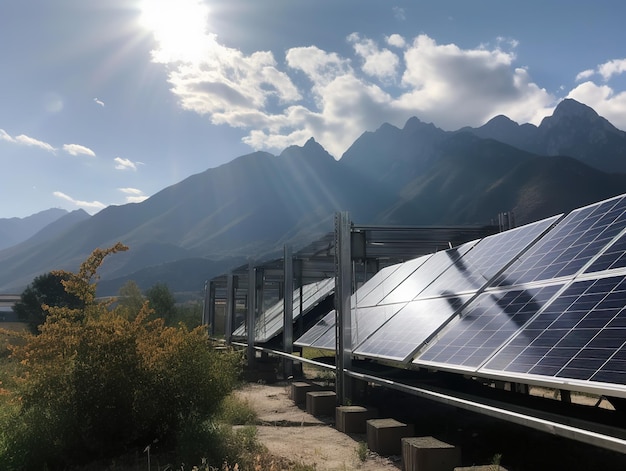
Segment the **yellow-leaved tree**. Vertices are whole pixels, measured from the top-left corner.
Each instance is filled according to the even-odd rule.
[[[96,300],[97,271],[105,257],[128,249],[120,243],[107,249],[96,249],[75,274],[63,272],[65,290],[82,300],[78,308],[44,306],[48,316],[38,335],[26,335],[25,343],[12,347],[12,358],[20,363],[16,381],[20,404],[19,413],[13,416],[0,437],[0,469],[62,469],[98,458],[112,456],[133,449],[142,450],[155,441],[175,450],[182,435],[188,439],[189,430],[203,430],[224,397],[236,386],[241,368],[241,356],[235,352],[214,349],[207,337],[205,328],[190,330],[183,326],[167,327],[162,319],[153,319],[147,302],[134,315],[129,316],[127,310]]]

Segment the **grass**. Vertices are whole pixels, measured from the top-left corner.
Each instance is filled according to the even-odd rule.
[[[220,405],[217,416],[217,419],[221,422],[232,425],[253,425],[257,423],[258,415],[248,401],[240,398],[232,394],[225,398]]]
[[[368,454],[368,450],[367,443],[362,441],[358,443],[358,444],[356,452],[359,460],[361,462],[365,462],[367,458]]]

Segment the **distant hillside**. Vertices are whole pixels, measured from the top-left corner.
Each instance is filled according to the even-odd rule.
[[[599,115],[591,108],[572,99],[565,99],[557,107],[552,116],[544,118],[538,127],[529,124],[519,125],[504,116],[497,116],[478,129],[465,128],[461,131],[470,131],[480,137],[494,139],[536,154],[552,156],[563,155],[575,158],[590,166],[609,173],[626,173],[626,132],[617,129],[607,120]]]
[[[46,226],[65,215],[67,211],[57,208],[46,210],[24,218],[0,218],[0,250],[10,247],[28,239]]]
[[[252,257],[257,260],[280,254],[285,242],[297,248],[332,230],[335,211],[347,211],[358,224],[439,225],[490,223],[500,212],[514,211],[519,225],[626,192],[626,175],[597,169],[609,162],[618,169],[626,157],[620,150],[623,134],[585,106],[567,99],[538,127],[520,126],[504,117],[496,118],[481,128],[447,132],[412,117],[402,129],[386,124],[359,137],[338,162],[311,138],[304,146],[291,146],[277,156],[258,151],[190,177],[163,190],[141,203],[106,208],[94,216],[57,228],[51,226],[28,241],[0,251],[0,292],[19,291],[37,275],[55,268],[75,270],[94,248],[111,246],[119,240],[131,248],[104,261],[101,284],[110,290],[132,277],[139,277],[146,283],[157,280],[192,289],[203,285],[205,278],[216,272],[208,264],[226,271],[233,261]],[[556,156],[530,149],[534,145],[541,149],[562,149]]]

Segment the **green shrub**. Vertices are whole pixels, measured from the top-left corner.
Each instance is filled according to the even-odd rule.
[[[29,335],[24,344],[12,347],[12,360],[18,368],[15,380],[18,414],[0,415],[2,430],[0,434],[0,469],[62,469],[98,458],[115,456],[134,448],[142,450],[156,440],[164,446],[184,448],[183,443],[192,443],[195,432],[205,448],[195,456],[191,450],[185,454],[199,457],[221,452],[211,449],[213,437],[217,429],[206,425],[221,402],[238,383],[242,357],[237,352],[213,350],[203,328],[167,327],[163,319],[150,320],[151,311],[146,303],[135,316],[96,301],[94,280],[97,269],[106,255],[126,249],[120,244],[110,249],[97,250],[83,264],[78,274],[69,274],[64,280],[64,287],[83,302],[80,308],[46,307],[48,314],[38,335]]]
[[[247,400],[243,400],[232,394],[225,397],[221,403],[217,415],[218,420],[224,423],[232,425],[254,425],[257,421],[258,415],[254,409]]]

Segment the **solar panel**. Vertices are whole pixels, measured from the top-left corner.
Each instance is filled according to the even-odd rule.
[[[498,370],[513,374],[524,374],[626,385],[626,278],[622,275],[574,282],[570,285],[542,312],[518,333],[514,338],[485,365],[485,370]]]
[[[572,211],[536,244],[498,278],[497,282],[498,286],[509,286],[536,281],[575,275],[617,235],[626,226],[626,198],[621,196]]]
[[[293,320],[307,313],[314,307],[333,293],[335,285],[334,278],[329,278],[302,287],[302,306],[300,300],[300,288],[293,291]],[[283,330],[284,318],[284,304],[282,299],[280,301],[271,306],[258,317],[255,324],[255,342],[266,342],[278,334]],[[245,336],[247,331],[247,327],[244,323],[233,332],[233,336]]]
[[[477,243],[477,241],[472,241],[455,248],[450,249],[433,254],[426,260],[404,280],[398,284],[378,303],[379,305],[406,302],[413,300],[435,279],[448,268],[453,264]]]
[[[359,287],[352,297],[352,305],[356,305],[356,303],[363,299],[382,283],[383,283],[397,270],[402,266],[402,263],[391,265],[381,269],[368,280]],[[384,292],[384,287],[382,289]]]
[[[626,234],[620,237],[601,254],[585,271],[585,273],[589,273],[622,268],[626,267]]]
[[[294,345],[307,347],[314,345],[315,341],[319,339],[323,335],[330,329],[332,329],[334,333],[335,323],[336,311],[332,310],[299,338],[294,343]]]
[[[528,225],[489,236],[479,241],[473,248],[457,261],[422,292],[419,296],[421,298],[477,291],[496,275],[517,256],[555,223],[562,216],[555,216]]]
[[[407,304],[405,303],[397,303],[384,305],[353,308],[351,322],[352,345],[355,346],[362,341],[367,338],[370,334],[376,330]]]
[[[514,334],[540,310],[561,287],[563,283],[541,287],[516,289],[487,292],[480,294],[461,310],[460,315],[439,333],[437,337],[413,362],[417,364],[426,363],[460,367],[464,369],[474,370],[487,360]]]
[[[364,307],[376,305],[416,270],[428,260],[433,255],[425,255],[414,259],[410,260],[400,264],[389,276],[383,279],[365,296],[359,296],[357,291],[355,298],[359,306]],[[373,279],[364,284],[361,290],[373,284]]]
[[[370,357],[404,361],[450,318],[470,297],[469,294],[457,297],[439,298],[412,301],[407,304],[354,350],[354,354]],[[379,306],[371,309],[380,309],[386,306]]]

